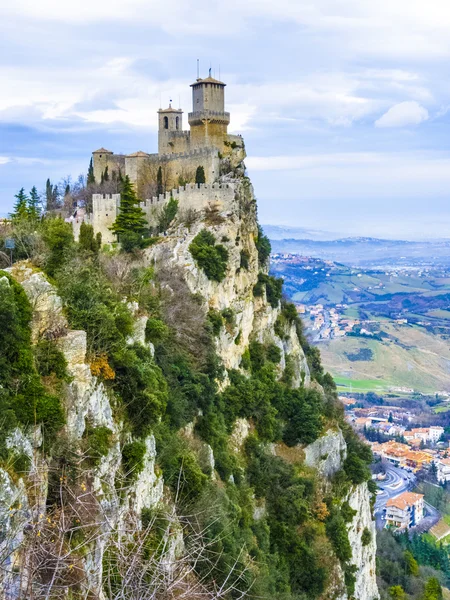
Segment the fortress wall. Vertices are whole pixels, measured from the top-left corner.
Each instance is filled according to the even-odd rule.
[[[161,154],[184,153],[189,151],[190,147],[190,132],[177,130],[173,131],[163,130],[159,134],[159,151]]]
[[[160,154],[153,154],[143,158],[143,162],[139,165],[140,173],[143,173],[147,167],[156,183],[156,175],[158,167],[161,165],[163,169],[165,182],[167,188],[177,188],[180,182],[180,178],[192,182],[195,180],[195,173],[198,166],[203,166],[205,171],[205,178],[207,183],[212,183],[218,178],[220,161],[218,151],[214,148],[202,148],[193,151],[159,155]]]
[[[92,216],[84,213],[79,216],[73,217],[65,220],[71,223],[75,240],[78,241],[79,239],[81,224],[84,222],[91,225]]]
[[[157,216],[159,212],[169,201],[171,197],[178,201],[179,211],[190,209],[198,211],[202,211],[209,206],[216,206],[219,212],[223,212],[231,209],[235,200],[235,193],[233,184],[219,184],[190,184],[152,198],[140,203],[141,208],[145,211],[149,225],[155,225],[157,221]]]
[[[90,217],[89,221],[93,226],[95,234],[99,232],[102,234],[102,243],[113,243],[117,241],[115,236],[109,229],[115,221],[120,203],[120,194],[93,194],[92,199],[93,209],[93,213]]]
[[[111,175],[113,171],[119,172],[119,169],[123,175],[126,171],[125,168],[125,155],[118,155],[110,153],[106,153],[102,154],[94,153],[93,156],[93,161],[94,175],[96,183],[100,183],[102,174],[108,165],[109,176],[111,179]]]

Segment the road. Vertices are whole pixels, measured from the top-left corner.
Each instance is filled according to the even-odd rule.
[[[414,487],[416,479],[414,474],[403,469],[395,466],[388,461],[383,460],[383,467],[386,473],[386,480],[376,482],[381,492],[377,496],[374,511],[377,529],[383,529],[385,521],[381,518],[387,501],[390,498],[397,496],[405,491],[410,490]]]

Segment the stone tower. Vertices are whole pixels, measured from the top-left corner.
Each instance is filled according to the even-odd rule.
[[[225,106],[224,89],[226,84],[213,78],[210,76],[204,79],[198,79],[191,85],[193,97],[193,112],[189,113],[188,118],[190,129],[190,144],[193,149],[197,148],[215,146],[222,152],[227,134],[227,128],[230,121],[230,114],[224,110]]]
[[[176,137],[178,137],[175,132],[179,132],[182,136],[182,117],[183,111],[180,109],[173,109],[170,101],[168,108],[158,110],[159,121],[158,138],[158,153],[161,154],[171,153],[175,150],[171,148],[171,140]]]

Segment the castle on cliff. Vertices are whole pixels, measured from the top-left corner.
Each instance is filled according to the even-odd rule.
[[[183,112],[181,108],[175,109],[170,101],[168,108],[158,110],[158,153],[149,154],[140,150],[129,155],[115,154],[103,147],[92,153],[93,174],[97,183],[103,181],[106,173],[109,179],[128,175],[139,194],[149,182],[156,183],[159,170],[165,193],[149,197],[141,203],[150,225],[154,221],[155,209],[166,203],[171,196],[176,197],[181,207],[199,209],[209,201],[228,203],[233,194],[232,184],[221,185],[216,183],[220,174],[220,160],[237,148],[245,149],[242,136],[228,134],[231,113],[225,111],[225,88],[226,84],[212,77],[210,72],[207,78],[198,78],[192,85],[192,112],[188,113],[189,130],[183,130]],[[92,224],[96,233],[100,232],[105,243],[116,241],[110,229],[116,218],[120,205],[120,194],[93,194],[91,215],[78,210],[71,219],[76,238],[82,221]],[[200,165],[204,168],[205,184],[195,185],[195,172]]]

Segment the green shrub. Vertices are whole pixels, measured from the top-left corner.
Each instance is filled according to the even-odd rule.
[[[265,288],[267,300],[273,308],[277,308],[282,297],[282,290],[283,280],[270,276],[260,273],[258,276],[258,281],[255,285],[253,289],[253,293],[255,297],[259,297],[263,295],[264,290]]]
[[[348,537],[348,533],[345,521],[339,512],[335,511],[330,514],[330,515],[326,522],[326,531],[327,535],[330,540],[336,555],[342,564],[351,560],[352,552]]]
[[[361,537],[361,542],[363,546],[364,546],[368,545],[371,542],[372,538],[372,534],[368,528],[366,526],[363,531]]]
[[[88,457],[93,465],[98,465],[102,457],[106,456],[112,446],[113,436],[113,432],[105,426],[94,427],[87,421],[83,437]]]
[[[36,367],[40,375],[45,377],[53,374],[59,379],[63,380],[68,378],[67,369],[67,362],[63,353],[59,350],[54,342],[50,340],[42,339],[34,346],[34,354]]]
[[[285,428],[283,434],[283,441],[289,446],[293,446],[299,443],[309,444],[316,440],[319,436],[321,432],[323,424],[322,414],[322,401],[320,393],[313,389],[299,388],[301,389],[294,389],[286,390],[282,399],[283,404],[278,407],[286,422]]]
[[[159,367],[154,363],[149,349],[138,344],[130,347],[125,347],[111,356],[111,365],[115,372],[114,388],[124,403],[135,434],[139,436],[147,435],[150,431],[152,425],[156,424],[164,413],[167,403],[167,383]]]
[[[240,255],[240,267],[246,270],[250,269],[249,268],[249,262],[250,256],[247,250],[241,250]]]
[[[57,281],[59,292],[63,300],[71,326],[75,329],[83,329],[87,332],[88,351],[93,354],[109,353],[125,345],[128,337],[132,335],[134,328],[134,321],[132,315],[120,296],[114,292],[111,285],[99,267],[89,262],[77,262],[73,261],[58,273]]]
[[[94,235],[94,230],[92,225],[82,222],[80,227],[79,238],[79,248],[83,251],[87,252],[91,252],[97,255],[101,247],[101,233],[97,234],[97,236]]]
[[[226,323],[230,325],[234,325],[234,321],[235,317],[234,312],[231,308],[226,308],[222,310],[221,314],[224,319],[225,319]]]
[[[75,247],[72,226],[70,223],[66,223],[62,218],[47,218],[43,221],[42,228],[42,233],[43,239],[48,249],[48,252],[45,259],[45,270],[49,275],[54,276],[57,272],[73,253]]]
[[[271,342],[266,349],[266,356],[269,361],[275,364],[279,364],[281,360],[281,351],[279,347],[275,344]]]
[[[255,242],[258,253],[258,259],[260,266],[265,266],[270,255],[271,251],[271,245],[268,237],[264,234],[262,229],[260,225],[258,225],[258,234]]]
[[[162,209],[158,219],[158,228],[160,232],[164,232],[167,230],[174,219],[178,211],[178,201],[171,197],[169,201]]]
[[[18,454],[14,454],[12,458],[12,466],[14,470],[17,474],[22,476],[28,473],[30,468],[31,462],[30,457],[26,454],[22,452]]]
[[[353,519],[356,514],[357,514],[357,510],[352,509],[347,500],[342,503],[341,510],[341,514],[343,518],[346,523],[350,523]]]
[[[240,366],[242,369],[247,371],[251,369],[251,361],[250,352],[248,348],[247,348],[242,355]]]
[[[249,345],[249,350],[251,365],[252,372],[256,372],[264,366],[266,357],[265,353],[265,349],[262,343],[256,341],[252,341]]]
[[[23,289],[9,274],[0,271],[0,406],[2,411],[3,421],[0,429],[5,432],[17,422],[27,426],[38,424],[42,425],[46,443],[50,442],[53,436],[64,424],[64,414],[59,399],[46,391],[36,370],[31,342],[31,333],[30,324],[32,312],[28,299]],[[0,444],[3,448],[0,452],[5,456],[6,451],[4,445]]]
[[[127,479],[131,481],[135,480],[142,471],[144,467],[144,460],[146,452],[146,447],[144,442],[138,441],[134,441],[125,445],[122,449],[122,462]]]
[[[145,331],[145,337],[146,341],[156,344],[161,342],[166,339],[169,333],[168,328],[162,320],[155,318],[149,318],[147,321]]]
[[[223,326],[223,317],[220,312],[213,309],[209,309],[207,316],[207,320],[211,328],[212,332],[214,336],[218,336]]]
[[[200,268],[202,268],[209,280],[221,282],[225,277],[228,259],[228,251],[223,245],[217,244],[213,234],[204,228],[194,239],[189,246],[189,250]]]
[[[187,447],[183,440],[174,434],[166,434],[157,438],[157,447],[160,466],[161,466],[166,484],[171,488],[178,502],[183,506],[189,504],[198,499],[198,498],[207,485],[208,478],[202,471],[194,455]]]

